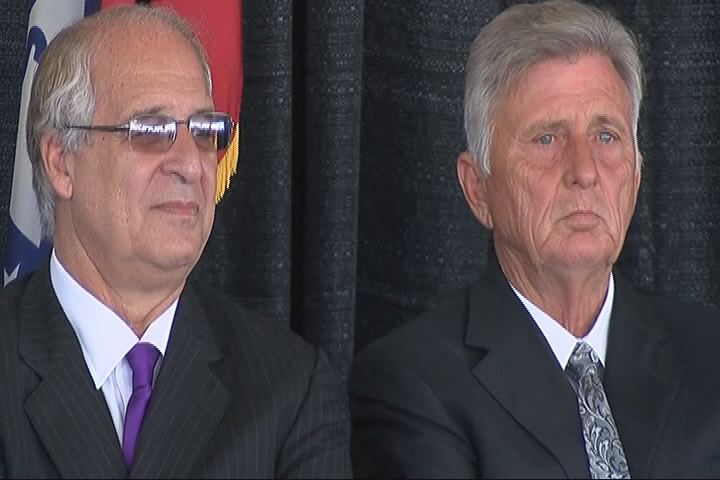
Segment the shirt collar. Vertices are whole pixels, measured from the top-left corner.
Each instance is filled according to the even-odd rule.
[[[159,351],[161,355],[165,353],[178,301],[177,299],[151,323],[140,340],[126,323],[115,313],[80,285],[61,264],[53,248],[50,264],[50,279],[57,298],[77,337],[85,360],[96,387],[99,389],[130,349],[140,341],[152,343]]]
[[[589,344],[599,357],[604,366],[605,362],[610,318],[614,296],[614,279],[611,272],[606,297],[597,318],[588,334],[581,338],[577,338],[519,292],[514,286],[510,285],[544,335],[562,369],[565,369],[574,348],[577,342],[583,341]]]

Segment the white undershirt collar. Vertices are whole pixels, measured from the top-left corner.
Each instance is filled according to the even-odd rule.
[[[569,360],[571,354],[577,342],[582,341],[588,343],[597,354],[604,366],[606,355],[608,334],[614,294],[614,279],[611,272],[609,279],[607,294],[601,309],[591,329],[585,337],[577,338],[564,328],[560,324],[525,297],[511,284],[510,285],[513,290],[525,307],[541,331],[552,350],[560,366],[564,370]]]

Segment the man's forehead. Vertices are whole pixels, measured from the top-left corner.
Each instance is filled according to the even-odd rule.
[[[176,35],[166,43],[151,42],[147,43],[141,38],[131,39],[123,44],[116,45],[117,51],[104,55],[99,55],[97,61],[91,69],[91,79],[97,103],[96,114],[129,117],[138,112],[150,109],[173,115],[188,115],[196,111],[211,109],[212,103],[206,77],[199,60],[186,40]],[[117,122],[123,119],[115,118]]]
[[[601,55],[586,55],[578,58],[585,61],[581,64],[579,60],[550,59],[539,62],[523,72],[513,84],[509,86],[499,98],[498,109],[509,108],[532,108],[531,112],[540,115],[549,115],[554,109],[562,117],[564,111],[586,111],[588,115],[603,115],[622,114],[631,109],[630,94],[627,86],[608,58]]]
[[[122,102],[130,101],[130,97],[142,94],[153,94],[162,97],[162,91],[173,96],[184,95],[209,97],[206,73],[200,61],[192,47],[186,39],[163,24],[163,31],[150,33],[142,32],[137,36],[133,33],[141,29],[134,27],[125,33],[119,30],[112,31],[91,60],[91,79],[98,101],[113,101],[117,95]],[[141,107],[150,109],[155,105],[163,105],[162,101],[149,99],[150,104]]]
[[[580,83],[593,84],[599,80],[613,82],[617,82],[627,88],[620,73],[609,56],[601,52],[587,52],[575,55],[561,56],[554,56],[538,59],[523,67],[518,67],[504,91],[505,95],[525,89],[534,84],[541,83],[554,84],[556,78],[547,74],[548,71],[558,72],[562,73],[563,70],[576,70],[583,71],[568,75]],[[591,73],[586,72],[588,68],[592,69]]]
[[[122,72],[122,67],[129,63],[141,64],[145,63],[145,59],[162,59],[194,54],[192,47],[186,38],[169,26],[159,22],[147,25],[138,25],[130,24],[123,19],[123,21],[108,28],[107,32],[103,32],[102,37],[91,59],[96,67],[112,67]],[[118,61],[118,57],[122,58],[123,62]],[[200,63],[197,59],[198,67]]]

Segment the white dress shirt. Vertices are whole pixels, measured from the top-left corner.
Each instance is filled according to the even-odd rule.
[[[116,314],[75,281],[59,261],[53,248],[50,265],[50,277],[52,286],[62,308],[78,338],[85,362],[97,389],[102,389],[121,445],[123,436],[123,428],[126,409],[132,392],[132,371],[125,357],[131,348],[139,342],[147,342],[153,344],[161,354],[155,368],[156,375],[165,353],[177,305],[177,299],[150,324],[140,340],[126,323]]]
[[[605,363],[609,325],[614,293],[614,280],[612,272],[609,279],[608,291],[603,305],[591,329],[585,337],[577,338],[552,318],[520,293],[514,286],[510,286],[526,308],[548,342],[560,366],[564,371],[577,342],[583,341],[589,344],[599,357],[604,367]]]

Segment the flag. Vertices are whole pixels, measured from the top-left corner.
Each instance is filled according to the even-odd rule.
[[[209,1],[187,0],[152,0],[152,5],[163,5],[173,9],[190,23],[195,29],[207,53],[212,76],[213,98],[217,110],[229,113],[238,126],[243,86],[242,36],[242,0],[217,0]],[[234,138],[220,160],[217,173],[216,202],[220,200],[229,186],[232,175],[236,172],[239,152],[239,127],[235,127]]]
[[[32,171],[26,144],[26,119],[28,102],[33,79],[40,56],[47,45],[62,28],[95,11],[100,7],[100,0],[37,0],[31,3],[28,25],[28,30],[25,55],[26,63],[22,88],[10,206],[10,219],[8,226],[4,267],[4,284],[35,269],[44,260],[51,246],[50,240],[42,237],[37,201],[32,186]]]

